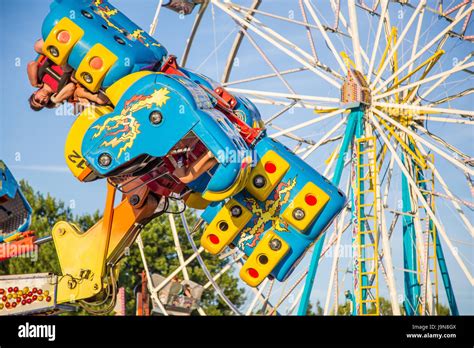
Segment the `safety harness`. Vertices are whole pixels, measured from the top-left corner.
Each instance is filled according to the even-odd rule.
[[[73,71],[68,72],[64,72],[61,66],[55,64],[49,59],[45,55],[40,55],[37,61],[39,65],[38,72],[38,78],[42,83],[46,84],[52,88],[55,93],[57,93],[63,89],[68,82],[69,84]]]

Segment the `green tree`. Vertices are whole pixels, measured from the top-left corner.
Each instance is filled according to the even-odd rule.
[[[380,297],[380,315],[389,316],[393,314],[391,303],[389,300],[383,297]],[[351,315],[351,305],[350,301],[346,301],[345,305],[340,305],[338,308],[338,315]],[[438,303],[437,311],[438,315],[443,316],[450,315],[450,311],[448,307]],[[369,315],[375,313],[375,307],[371,306],[368,311]],[[403,316],[404,314],[404,310],[402,305],[400,305],[400,311]]]
[[[99,212],[77,216],[74,216],[73,211],[63,202],[51,196],[36,192],[26,181],[20,181],[21,188],[33,211],[32,222],[30,228],[39,237],[47,236],[56,222],[63,220],[74,223],[85,231],[101,218]],[[164,215],[156,218],[148,224],[142,233],[148,264],[151,271],[165,276],[173,271],[179,265],[172,236],[170,232],[168,217]],[[36,258],[16,258],[0,263],[0,274],[20,274],[46,272],[61,273],[53,242],[41,245]],[[135,314],[135,297],[133,293],[134,287],[139,284],[140,277],[143,267],[138,249],[134,243],[130,249],[128,256],[124,257],[119,266],[121,270],[119,278],[119,286],[126,288],[127,314]],[[232,302],[238,306],[245,302],[244,291],[238,287],[238,278],[228,271],[217,282]],[[221,315],[230,313],[229,309],[217,296],[211,287],[203,293],[202,306],[208,315]],[[185,234],[181,220],[178,214],[175,218],[180,241],[185,259],[193,253]],[[187,268],[191,280],[203,285],[208,281],[196,259]],[[203,258],[210,272],[214,274],[228,262],[206,253],[201,253]],[[197,220],[193,212],[186,211],[187,221],[192,225]],[[195,242],[199,247],[199,236],[195,236]],[[84,314],[80,310],[77,314]]]

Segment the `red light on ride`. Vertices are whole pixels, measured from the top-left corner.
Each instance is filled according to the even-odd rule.
[[[8,293],[9,293],[13,292],[13,288],[11,287],[8,288]]]
[[[211,243],[215,244],[219,244],[220,241],[217,235],[213,234],[211,234],[210,236],[209,234],[209,239],[211,242]]]
[[[96,70],[98,70],[102,68],[103,64],[103,60],[99,57],[96,56],[91,59],[89,63],[90,67]]]
[[[6,302],[8,298],[6,297],[8,296],[3,296],[2,299],[3,302]]]
[[[13,290],[15,293],[19,291],[19,288],[18,287],[14,287]]]
[[[307,194],[305,197],[305,202],[310,206],[312,206],[316,205],[317,201],[316,195],[315,197],[313,194]]]
[[[47,297],[46,298],[46,302],[50,302],[51,301],[51,297],[49,296]]]
[[[11,304],[12,308],[14,308],[18,305],[16,304],[18,303],[14,302]]]
[[[276,170],[277,169],[275,164],[271,162],[266,162],[264,167],[266,172],[270,174],[273,174]]]
[[[259,276],[259,274],[257,270],[253,268],[249,268],[248,270],[248,274],[253,278],[258,278]]]
[[[64,30],[65,31],[60,31],[57,35],[57,39],[60,43],[64,43],[64,44],[69,42],[71,37],[70,33],[69,32]]]

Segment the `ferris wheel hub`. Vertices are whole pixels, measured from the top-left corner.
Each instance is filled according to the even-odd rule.
[[[362,105],[369,108],[372,102],[372,97],[370,88],[362,73],[360,71],[353,69],[349,69],[341,89],[341,102],[343,106],[349,107],[353,107],[357,106]]]

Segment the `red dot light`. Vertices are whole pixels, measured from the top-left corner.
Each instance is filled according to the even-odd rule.
[[[317,199],[314,195],[310,194],[308,194],[307,196],[306,194],[305,200],[306,204],[311,205],[309,206],[313,206],[316,205],[317,201]]]
[[[257,270],[253,268],[249,268],[248,271],[249,275],[253,278],[258,278],[259,274]]]
[[[275,172],[276,170],[276,165],[274,163],[270,162],[266,162],[264,167],[266,172],[271,174]]]
[[[218,236],[214,235],[216,234],[211,234],[210,236],[209,234],[209,239],[211,242],[211,243],[215,244],[219,244],[220,240],[219,240]]]

